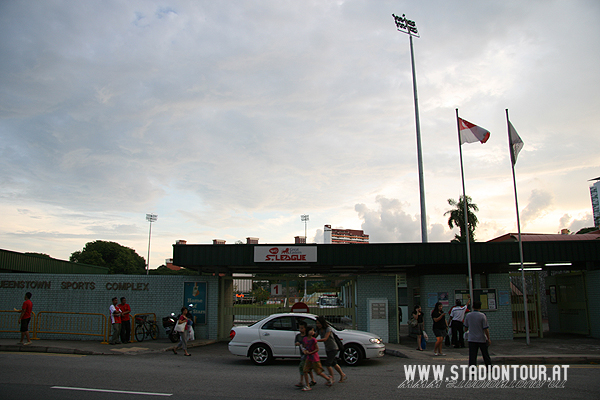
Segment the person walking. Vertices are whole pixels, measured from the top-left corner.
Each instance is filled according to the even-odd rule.
[[[415,305],[412,313],[412,317],[417,323],[415,328],[417,332],[417,350],[421,351],[425,350],[422,347],[422,337],[424,329],[424,320],[422,310],[420,305]]]
[[[109,308],[110,315],[112,328],[112,335],[109,344],[113,345],[120,344],[121,320],[121,313],[120,309],[118,305],[118,301],[117,297],[112,298],[112,303]]]
[[[469,298],[466,305],[462,306],[461,300],[456,300],[456,304],[449,313],[451,317],[452,343],[454,344],[454,348],[465,348],[463,334],[464,330],[463,323],[466,311],[468,306],[470,302]]]
[[[299,367],[300,375],[300,382],[294,386],[299,387],[297,388],[310,387],[316,385],[314,379],[313,370],[310,371],[310,375],[311,381],[308,380],[308,375],[305,375],[304,370],[305,362],[307,357],[303,350],[305,350],[303,340],[306,336],[306,332],[307,324],[305,321],[298,321],[298,328],[299,332],[295,338],[295,345],[299,347],[301,356]],[[306,377],[306,384],[303,383]]]
[[[183,349],[185,356],[191,356],[187,350],[187,344],[188,332],[187,325],[189,317],[187,317],[188,309],[184,306],[181,310],[181,314],[178,319],[176,326],[174,328],[179,334],[180,340],[177,346],[172,348],[173,353],[176,354],[178,349]]]
[[[126,298],[121,296],[119,307],[121,311],[121,330],[120,337],[122,343],[127,343],[131,342],[131,321],[130,316],[131,310],[130,305],[126,303]]]
[[[31,292],[27,292],[24,297],[24,301],[22,305],[20,310],[14,309],[21,313],[19,317],[18,322],[20,325],[20,331],[21,335],[19,344],[25,345],[29,345],[32,343],[30,339],[28,328],[31,318],[32,308],[32,304],[31,300],[30,300],[32,296]],[[26,337],[27,341],[23,342]]]
[[[434,356],[446,356],[442,351],[444,337],[446,336],[447,328],[446,318],[446,314],[443,310],[443,306],[441,302],[437,302],[431,314],[433,322],[433,331],[436,337],[436,342],[434,346]]]
[[[333,376],[329,376],[325,375],[322,368],[318,351],[319,350],[317,341],[315,337],[315,328],[311,326],[306,327],[307,336],[303,338],[304,349],[304,353],[307,357],[304,368],[305,380],[308,381],[308,376],[309,372],[313,371],[326,380],[326,385],[330,387],[333,383]],[[309,386],[305,386],[301,391],[309,391],[313,389]]]
[[[344,350],[338,348],[335,340],[333,331],[326,320],[324,316],[318,316],[316,323],[317,331],[319,335],[320,339],[317,339],[317,342],[324,342],[327,358],[322,362],[323,366],[327,368],[330,376],[334,376],[333,368],[339,373],[340,377],[339,383],[342,383],[346,381],[347,377],[337,362],[336,357],[339,351]]]
[[[473,301],[473,311],[466,315],[464,321],[464,326],[468,328],[468,335],[467,340],[469,344],[469,366],[477,366],[477,359],[478,351],[481,350],[485,365],[488,366],[492,364],[491,359],[489,355],[488,348],[491,343],[489,328],[486,315],[481,312],[481,301]]]

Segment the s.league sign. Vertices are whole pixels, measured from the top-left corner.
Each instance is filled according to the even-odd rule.
[[[292,262],[317,262],[317,246],[256,246],[254,249],[254,262],[281,262],[285,263]]]

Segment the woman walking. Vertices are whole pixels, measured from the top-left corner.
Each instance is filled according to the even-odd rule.
[[[446,314],[442,309],[443,307],[441,302],[437,302],[431,314],[433,322],[433,331],[436,337],[436,342],[434,346],[434,356],[445,356],[446,354],[442,353],[443,340],[446,335],[447,331],[447,325],[445,316]]]
[[[339,349],[335,341],[332,330],[325,318],[322,316],[318,316],[316,323],[317,331],[321,339],[317,339],[318,342],[324,342],[326,351],[327,358],[322,363],[324,367],[326,367],[333,381],[333,367],[340,374],[340,378],[339,382],[341,383],[346,381],[347,377],[342,370],[336,360],[337,351],[343,351],[343,349]]]
[[[192,356],[187,352],[188,322],[189,318],[187,317],[188,309],[184,306],[181,310],[181,314],[178,319],[176,326],[174,328],[179,334],[180,340],[178,345],[172,348],[173,353],[176,354],[178,349],[184,349],[184,356]]]

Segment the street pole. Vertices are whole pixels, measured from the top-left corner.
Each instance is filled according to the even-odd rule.
[[[416,132],[417,146],[418,168],[420,192],[421,226],[422,242],[427,244],[427,220],[425,200],[425,195],[422,150],[419,113],[415,64],[414,59],[413,42],[412,37],[414,36],[418,38],[420,37],[415,22],[407,19],[404,13],[401,18],[393,14],[392,15],[394,18],[398,31],[405,33],[409,35],[411,61],[413,84],[414,106],[415,110]]]
[[[146,274],[148,275],[149,273],[150,255],[150,251],[151,231],[152,223],[156,221],[158,216],[155,214],[146,214],[146,219],[150,224],[149,232],[148,253],[146,269]]]

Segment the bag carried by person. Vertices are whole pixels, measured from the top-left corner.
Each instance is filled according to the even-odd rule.
[[[418,321],[417,319],[413,317],[409,322],[410,327],[414,328],[418,325]]]
[[[340,353],[342,353],[344,349],[344,345],[341,339],[332,331],[331,330],[331,334],[332,334],[336,344]]]
[[[174,330],[174,331],[179,332],[184,332],[184,331],[186,327],[186,322],[184,321],[180,321],[175,325]]]

